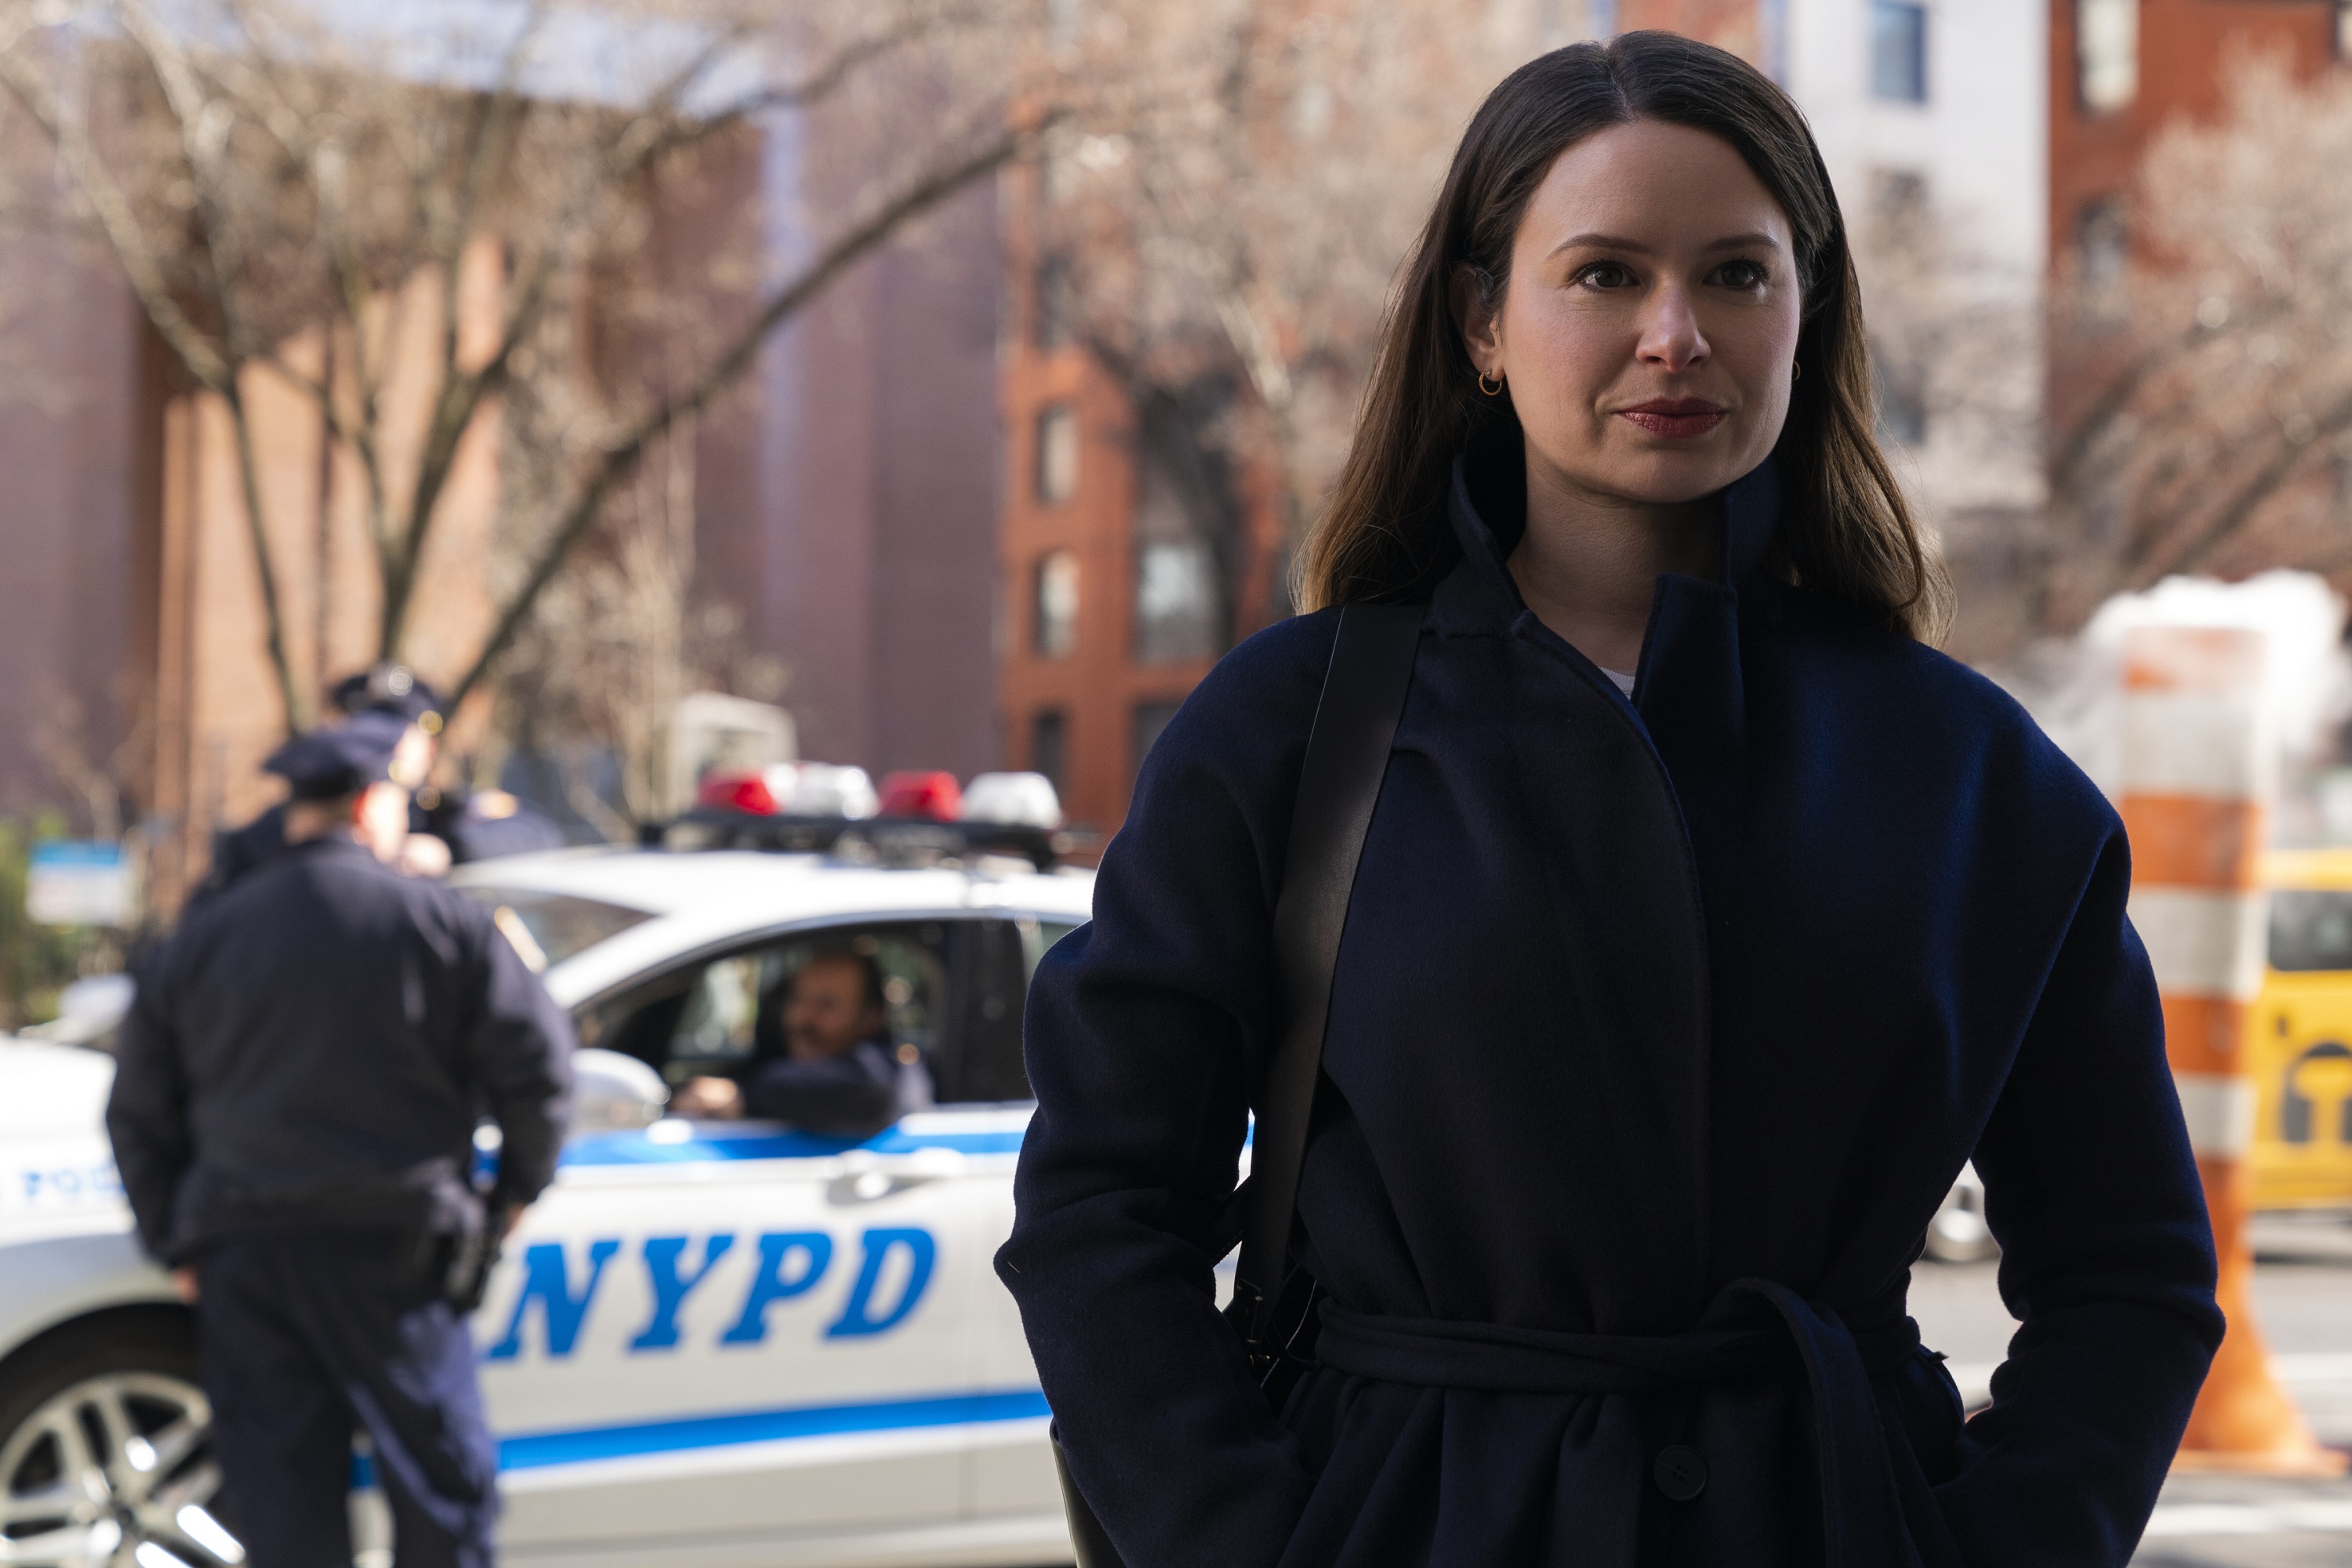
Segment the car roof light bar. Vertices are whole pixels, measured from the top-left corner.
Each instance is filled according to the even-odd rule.
[[[1016,823],[889,816],[863,817],[776,816],[709,806],[694,808],[669,821],[643,824],[638,831],[642,847],[667,850],[751,849],[775,852],[826,854],[858,862],[899,868],[933,865],[991,855],[1024,858],[1040,871],[1050,869],[1076,844],[1074,836]]]

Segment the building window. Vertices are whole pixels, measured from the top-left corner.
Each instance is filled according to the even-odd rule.
[[[2139,75],[2139,0],[2076,0],[2075,16],[2078,96],[2084,108],[2094,114],[2112,113],[2129,106],[2137,97]]]
[[[1588,34],[1595,38],[1607,38],[1615,36],[1618,31],[1618,0],[1585,0],[1585,24]]]
[[[1137,553],[1136,600],[1136,658],[1145,663],[1181,661],[1209,658],[1216,652],[1213,563],[1206,546],[1196,540],[1144,543]]]
[[[1075,410],[1064,403],[1045,407],[1037,416],[1035,428],[1035,490],[1037,501],[1050,505],[1067,501],[1076,493],[1079,460],[1079,430]]]
[[[1150,750],[1175,715],[1181,704],[1176,701],[1148,701],[1137,705],[1133,711],[1132,766],[1138,773]]]
[[[1067,256],[1055,254],[1043,258],[1034,270],[1033,305],[1035,346],[1041,351],[1050,353],[1066,347],[1075,340],[1076,300],[1072,263]]]
[[[2128,259],[2129,236],[2127,212],[2123,196],[2103,197],[2085,203],[2079,214],[2075,231],[2081,283],[2095,296],[2112,296],[2122,287]]]
[[[1041,556],[1034,568],[1033,600],[1033,648],[1040,658],[1064,658],[1076,650],[1079,598],[1079,565],[1075,552],[1063,549]]]
[[[1897,0],[1874,0],[1872,8],[1872,91],[1876,98],[1906,102],[1925,102],[1927,97],[1927,17],[1926,5]]]
[[[1029,765],[1031,770],[1043,774],[1053,783],[1057,793],[1064,791],[1067,744],[1067,721],[1066,713],[1060,709],[1045,709],[1037,711],[1032,718],[1029,741]]]

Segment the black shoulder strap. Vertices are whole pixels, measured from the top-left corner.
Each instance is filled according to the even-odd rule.
[[[1283,1026],[1259,1099],[1250,1178],[1242,1194],[1242,1240],[1235,1293],[1252,1356],[1263,1354],[1283,1279],[1306,1138],[1320,1066],[1336,962],[1362,847],[1381,785],[1417,652],[1423,606],[1357,604],[1343,607],[1298,782],[1273,933]]]

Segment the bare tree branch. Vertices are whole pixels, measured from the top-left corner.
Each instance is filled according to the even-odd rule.
[[[51,142],[61,164],[97,220],[101,234],[144,311],[184,368],[205,387],[218,393],[229,384],[233,373],[227,360],[208,342],[174,298],[164,275],[162,259],[141,229],[123,194],[107,175],[79,124],[61,113],[38,70],[13,51],[0,58],[0,79]]]
[[[2205,565],[2288,481],[2326,451],[2321,442],[2352,429],[2352,395],[2347,395],[2318,420],[2303,441],[2281,441],[2247,478],[2215,508],[2203,526],[2159,568],[2144,562],[2133,574],[2137,585],[2144,585],[2165,572],[2191,573]]]
[[[2168,573],[2240,572],[2311,554],[2304,537],[2336,504],[2315,483],[2330,465],[2352,465],[2336,445],[2352,427],[2352,336],[2343,331],[2346,279],[2352,279],[2352,203],[2336,174],[2352,153],[2352,84],[2334,76],[2299,81],[2276,59],[2248,56],[2228,66],[2226,114],[2215,123],[2175,126],[2148,153],[2134,198],[2135,259],[2116,282],[2064,293],[2053,321],[2055,354],[2112,358],[2118,367],[2052,451],[2052,519],[2043,544],[2052,573],[2073,584],[2055,612],[2063,630],[2115,589],[2144,586]]]
[[[511,642],[533,605],[572,552],[594,529],[608,494],[633,473],[651,444],[688,416],[698,415],[751,368],[768,338],[847,268],[922,213],[1026,153],[1054,121],[1045,115],[1030,124],[1014,126],[971,154],[914,181],[829,243],[824,251],[793,279],[768,298],[726,351],[687,389],[666,399],[620,440],[605,449],[542,548],[520,588],[502,609],[475,663],[451,690],[453,707],[475,689]]]

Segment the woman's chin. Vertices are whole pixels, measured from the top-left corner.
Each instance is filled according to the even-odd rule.
[[[1709,442],[1707,450],[1683,444],[1669,446],[1659,442],[1652,450],[1610,454],[1608,459],[1592,465],[1551,464],[1570,487],[1626,506],[1671,507],[1685,505],[1720,492],[1756,466]]]

